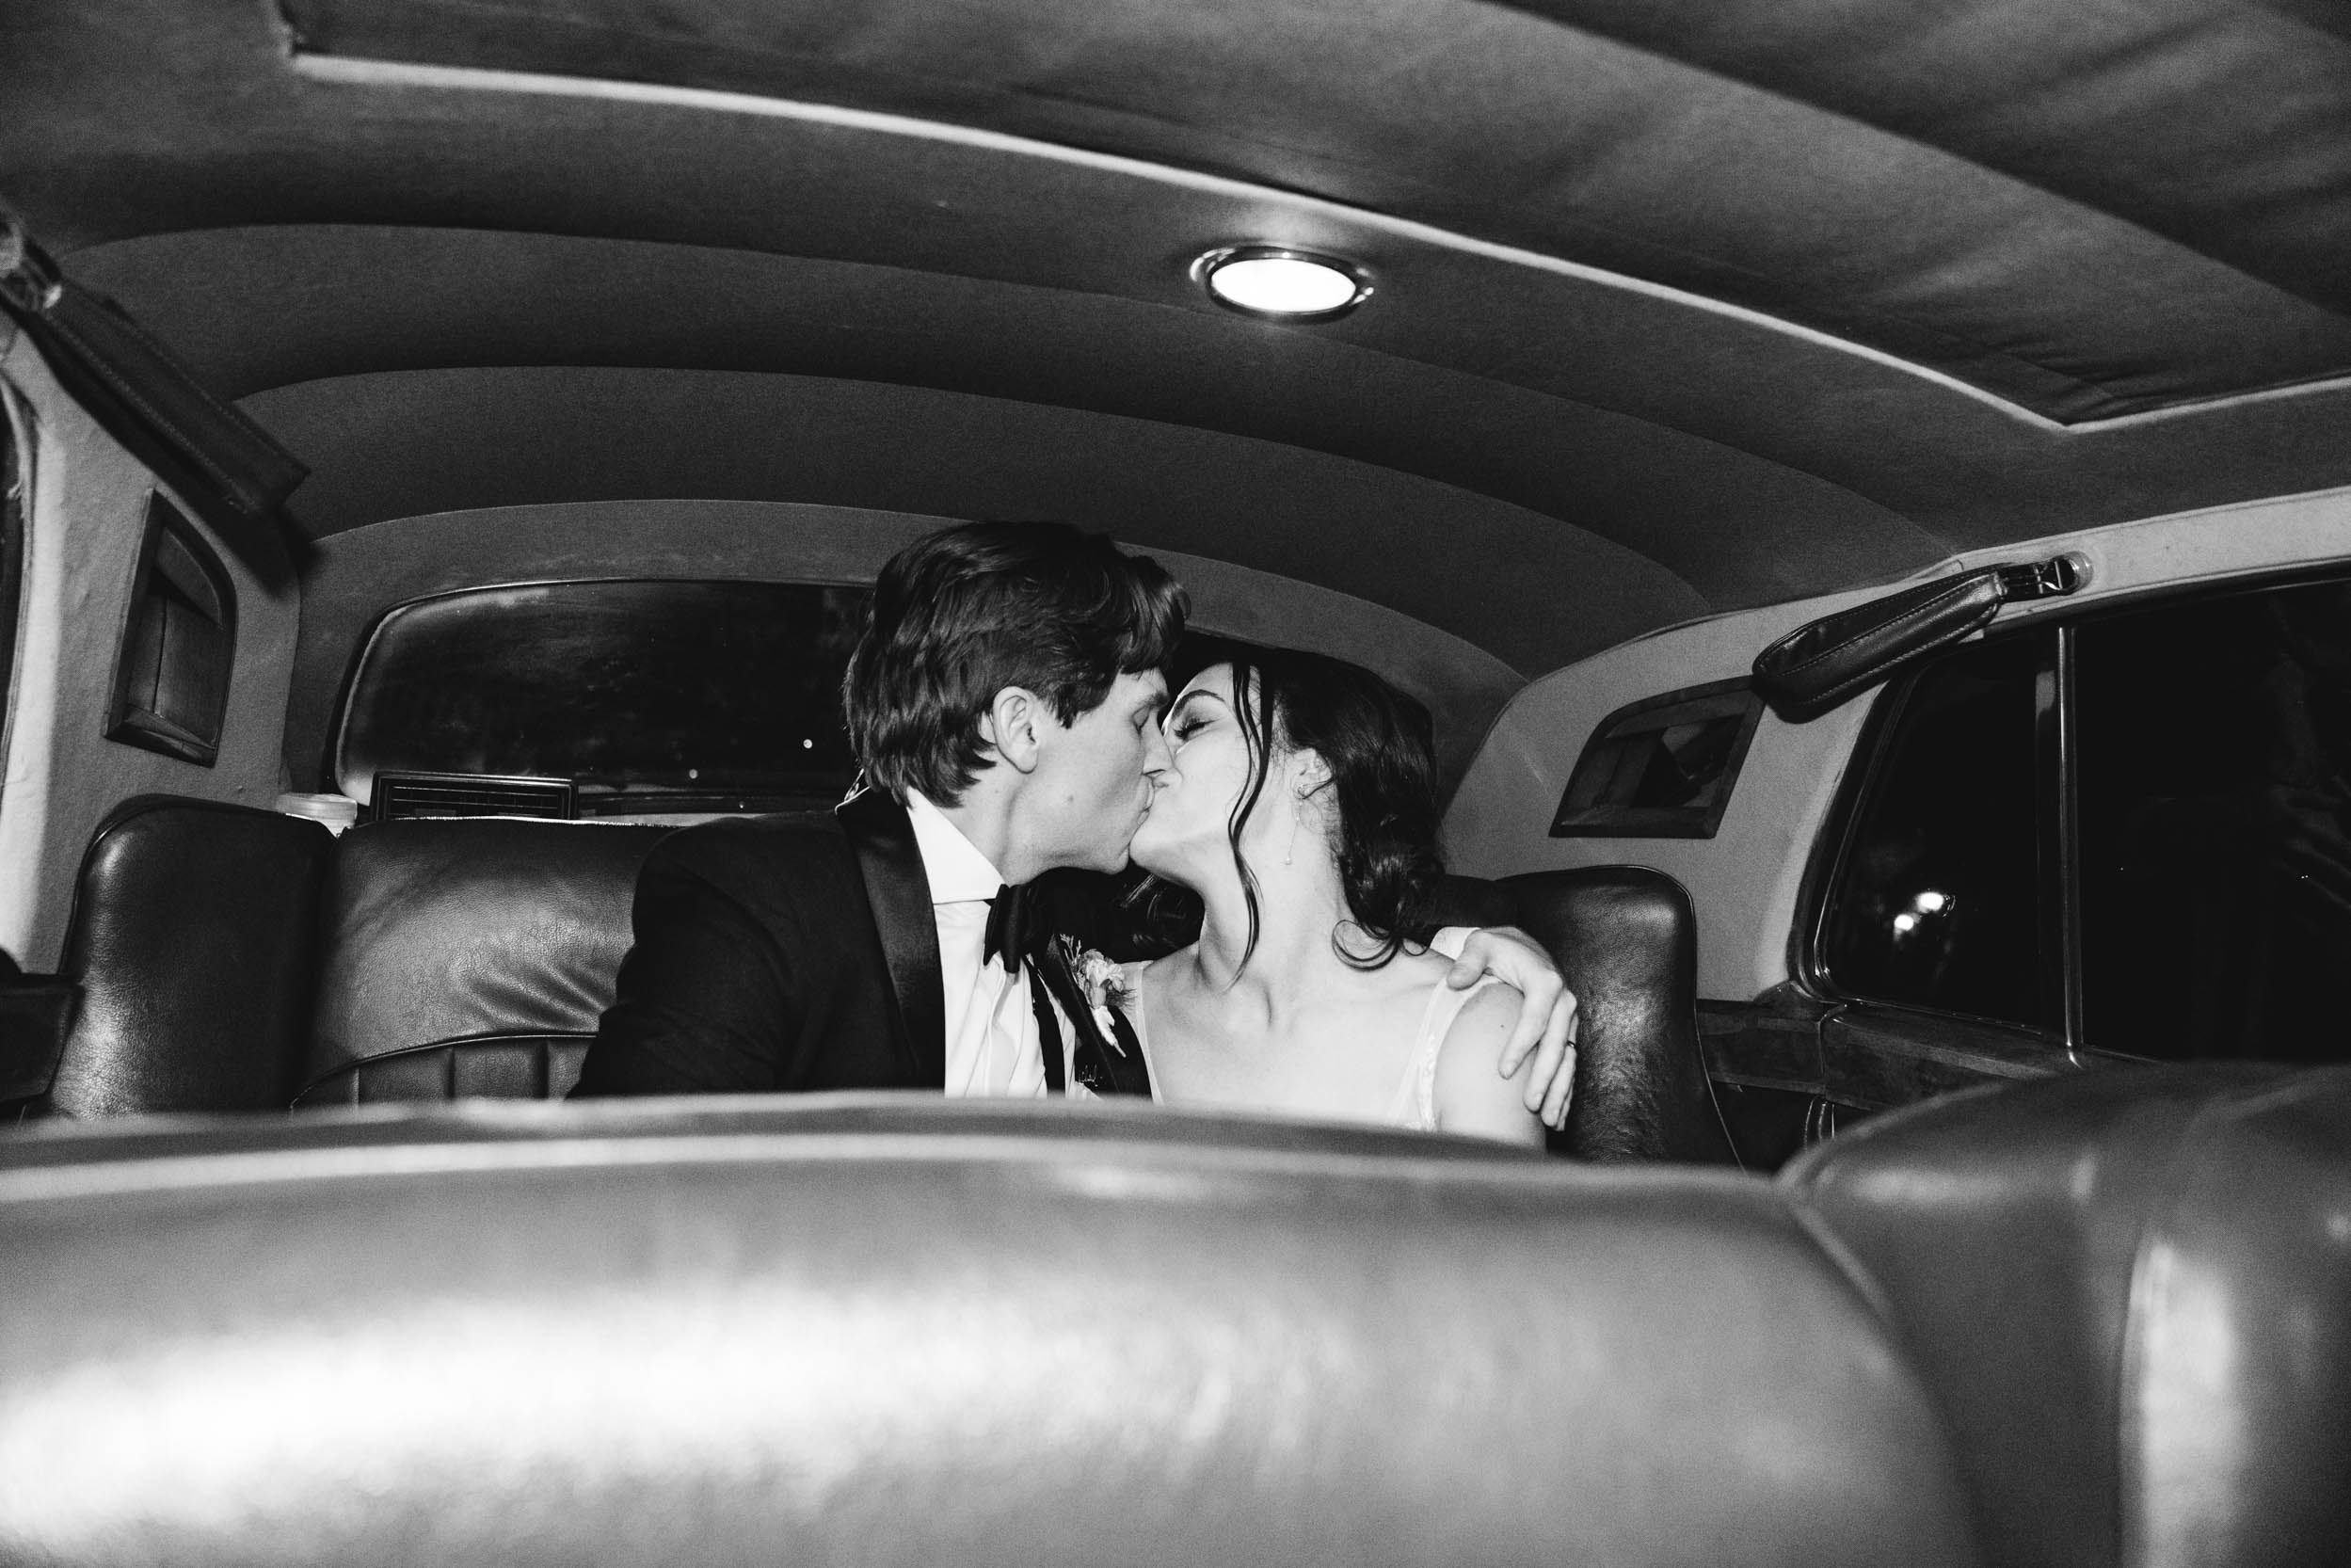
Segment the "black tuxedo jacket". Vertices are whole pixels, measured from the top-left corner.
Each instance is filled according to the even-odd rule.
[[[674,833],[656,846],[640,872],[633,909],[634,945],[620,968],[615,998],[586,1055],[574,1097],[694,1093],[944,1087],[942,968],[930,892],[907,812],[882,792],[868,790],[830,813],[719,820]]]

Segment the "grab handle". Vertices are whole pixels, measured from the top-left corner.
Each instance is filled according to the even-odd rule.
[[[1904,665],[1959,641],[1990,622],[2004,603],[2073,594],[2088,581],[2088,561],[2071,552],[2047,561],[1984,568],[1954,578],[1934,580],[1811,622],[1766,648],[1752,665],[1753,688],[1783,719],[1799,723],[1822,715]]]

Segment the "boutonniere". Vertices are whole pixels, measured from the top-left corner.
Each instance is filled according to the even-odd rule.
[[[1131,1000],[1130,990],[1120,966],[1096,951],[1083,947],[1076,938],[1065,936],[1055,937],[1066,968],[1079,987],[1089,1008],[1098,1012],[1107,1009],[1124,1009]]]
[[[1054,938],[1059,958],[1089,1014],[1092,1032],[1102,1048],[1121,1057],[1128,1056],[1130,1032],[1122,1013],[1133,1000],[1131,988],[1119,965],[1096,951],[1085,947],[1072,936],[1061,936]]]

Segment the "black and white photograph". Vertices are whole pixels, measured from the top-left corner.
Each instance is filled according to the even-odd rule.
[[[2351,0],[0,0],[0,1568],[2328,1568],[2351,1552]]]

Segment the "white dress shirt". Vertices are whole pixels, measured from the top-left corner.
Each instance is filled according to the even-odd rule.
[[[932,898],[941,962],[944,1012],[945,1093],[949,1096],[1043,1096],[1048,1093],[1037,1023],[1026,977],[1008,970],[1001,956],[981,961],[989,903],[1004,880],[994,865],[932,802],[910,789],[906,805]],[[1064,1040],[1070,1038],[1066,1021],[1061,1021]]]

